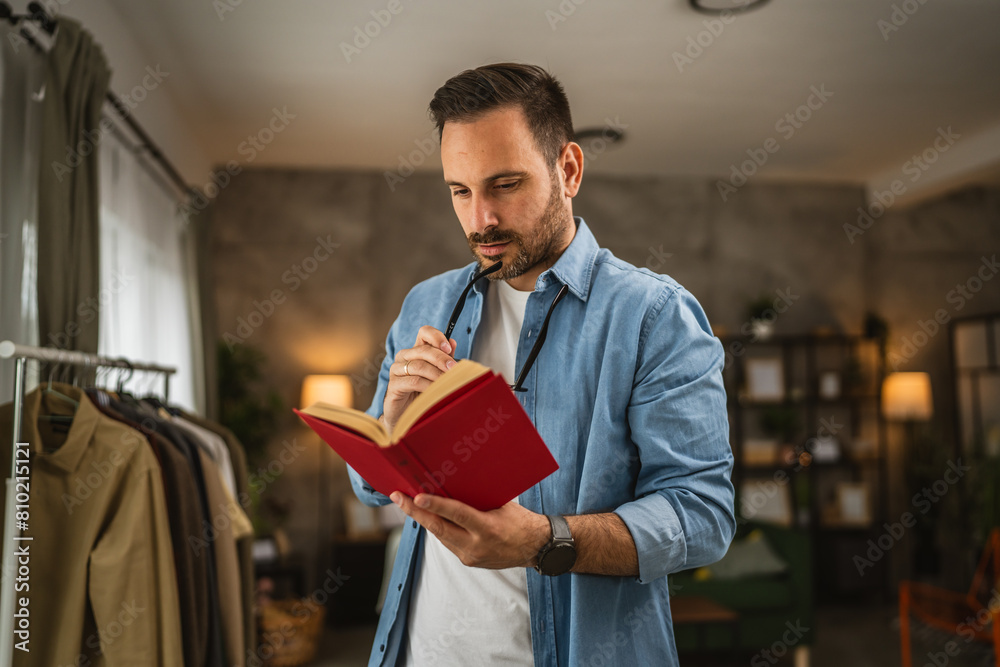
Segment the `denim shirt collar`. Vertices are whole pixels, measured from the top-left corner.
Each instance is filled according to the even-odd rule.
[[[550,273],[556,279],[568,286],[570,291],[583,301],[587,300],[590,290],[591,278],[599,248],[597,241],[582,217],[574,216],[574,220],[577,226],[576,232],[572,241],[553,266],[540,274],[536,281],[535,290],[540,291],[546,288]],[[473,263],[468,269],[468,281],[472,278],[479,269],[478,263]],[[480,282],[473,287],[474,292],[484,293]]]

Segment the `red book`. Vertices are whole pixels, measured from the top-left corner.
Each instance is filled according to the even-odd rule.
[[[397,490],[412,497],[421,492],[457,499],[479,510],[495,509],[508,502],[558,469],[558,465],[503,377],[472,360],[461,360],[434,382],[410,404],[401,416],[392,434],[387,434],[381,423],[363,412],[320,403],[295,411],[310,427],[376,490],[387,495]]]

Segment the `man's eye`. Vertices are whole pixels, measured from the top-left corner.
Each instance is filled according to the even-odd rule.
[[[464,196],[466,195],[468,191],[464,189],[460,189],[456,190],[452,191],[453,196]]]
[[[497,187],[501,189],[510,189],[514,188],[517,184],[516,182],[512,182],[510,183],[498,184]]]

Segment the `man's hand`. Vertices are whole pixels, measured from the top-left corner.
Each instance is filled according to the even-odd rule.
[[[492,511],[481,512],[459,501],[423,493],[411,498],[400,492],[393,492],[390,497],[403,511],[433,534],[467,566],[494,569],[533,566],[538,552],[551,538],[551,529],[547,518],[531,511],[512,501]]]
[[[389,496],[403,511],[433,534],[467,566],[494,569],[514,567],[535,567],[538,553],[552,538],[551,527],[547,518],[512,502],[490,512],[481,512],[459,501],[422,493],[413,498],[397,491]],[[571,572],[615,576],[639,576],[639,564],[635,543],[627,527],[617,514],[608,512],[592,514],[566,516],[576,545],[577,559]]]
[[[414,347],[402,350],[397,353],[389,371],[390,375],[383,406],[383,414],[381,419],[390,432],[407,406],[435,380],[456,363],[454,359],[454,351],[457,344],[455,339],[447,340],[442,332],[430,326],[424,326],[419,329]]]

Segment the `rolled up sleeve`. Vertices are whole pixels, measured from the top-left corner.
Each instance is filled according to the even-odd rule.
[[[615,509],[632,534],[638,554],[640,583],[647,583],[676,571],[707,565],[723,557],[735,532],[734,493],[731,477],[733,458],[729,443],[726,398],[722,375],[724,356],[721,344],[713,334],[701,306],[685,289],[676,286],[665,291],[647,315],[641,331],[635,382],[628,410],[628,423],[640,462],[634,500]]]

